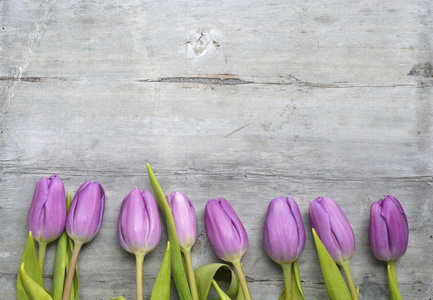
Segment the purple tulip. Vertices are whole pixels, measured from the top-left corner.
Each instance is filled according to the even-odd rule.
[[[319,197],[310,203],[309,210],[312,226],[315,230],[318,236],[335,262],[341,264],[349,260],[352,256],[355,250],[355,240],[353,231],[346,217],[339,206],[330,198]]]
[[[43,243],[48,243],[57,239],[61,234],[65,228],[66,214],[67,213],[66,206],[65,190],[62,182],[57,175],[54,175],[49,178],[43,177],[39,180],[36,186],[33,198],[28,215],[27,224],[28,222],[28,230],[32,232],[34,239]]]
[[[187,250],[191,248],[195,242],[197,238],[197,224],[195,211],[193,206],[189,198],[185,195],[179,192],[175,192],[168,196],[167,195],[167,200],[173,215],[176,231],[180,247],[183,250]]]
[[[145,255],[155,249],[160,242],[161,234],[161,224],[158,209],[155,198],[153,196],[148,190],[141,190],[135,187],[124,199],[122,203],[118,223],[118,228],[117,232],[119,242],[123,249],[134,254],[141,254]]]
[[[76,242],[82,244],[89,242],[95,237],[99,230],[102,222],[104,212],[105,200],[105,192],[98,181],[92,183],[88,180],[82,184],[76,193],[71,205],[66,221],[66,230],[68,235]]]
[[[289,264],[296,260],[303,250],[306,242],[305,230],[301,215],[297,204],[293,198],[289,197],[279,197],[272,200],[268,207],[263,233],[263,245],[267,255],[280,265]]]
[[[387,261],[394,261],[403,255],[407,249],[408,243],[409,231],[407,219],[404,211],[401,205],[397,199],[389,195],[372,204],[370,214],[369,238],[371,248],[374,255],[378,260]]]
[[[205,227],[211,245],[214,251],[219,258],[225,261],[231,262],[239,260],[244,255],[248,248],[248,237],[245,229],[232,207],[224,198],[218,198],[218,200],[210,199],[207,203],[205,209]]]

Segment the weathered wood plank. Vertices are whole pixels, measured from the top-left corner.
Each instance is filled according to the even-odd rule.
[[[117,245],[116,226],[121,200],[136,186],[150,190],[144,163],[151,164],[166,193],[178,190],[188,194],[196,207],[200,237],[193,250],[193,265],[219,261],[210,248],[204,229],[204,205],[209,198],[227,197],[244,223],[250,239],[250,248],[243,260],[253,299],[277,299],[283,283],[279,267],[266,257],[261,245],[262,228],[268,203],[275,196],[291,195],[298,201],[308,233],[306,247],[299,261],[306,299],[324,299],[326,295],[310,230],[308,203],[319,195],[329,196],[339,203],[352,224],[357,242],[357,249],[351,263],[362,299],[388,299],[387,279],[384,265],[372,256],[368,243],[369,206],[384,194],[392,194],[402,202],[408,217],[410,229],[409,250],[396,264],[403,299],[430,299],[433,293],[431,268],[433,171],[432,158],[433,30],[432,3],[401,1],[309,1],[277,2],[248,1],[144,2],[133,0],[120,4],[116,1],[3,1],[0,5],[0,131],[0,219],[5,226],[0,226],[0,299],[14,299],[17,267],[26,238],[26,219],[35,184],[40,177],[58,173],[72,194],[86,178],[100,181],[108,194],[103,226],[96,239],[84,247],[79,261],[83,299],[106,299],[122,294],[129,300],[135,296],[134,258]],[[145,295],[148,299],[165,246],[164,237],[157,249],[144,260]],[[47,258],[45,270],[45,281],[49,289],[52,284],[53,260]],[[47,257],[54,257],[54,245],[48,248]]]

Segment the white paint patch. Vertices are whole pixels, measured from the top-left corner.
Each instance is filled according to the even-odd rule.
[[[188,38],[186,46],[187,57],[191,60],[199,60],[203,57],[210,57],[217,56],[217,49],[223,45],[224,43],[223,35],[219,31],[215,30],[204,30],[202,31],[198,31],[190,32]]]
[[[52,9],[54,4],[57,0],[47,0],[42,6],[44,13],[41,19],[36,22],[28,36],[26,48],[25,46],[23,50],[20,65],[16,69],[12,77],[13,78],[7,88],[6,93],[6,99],[1,110],[0,120],[0,124],[3,122],[5,115],[7,109],[9,105],[15,94],[15,93],[21,82],[22,77],[26,70],[30,62],[34,52],[35,47],[38,46],[43,34],[48,26],[52,13]]]
[[[0,254],[0,258],[7,258],[11,256],[12,255],[8,252],[1,252]]]

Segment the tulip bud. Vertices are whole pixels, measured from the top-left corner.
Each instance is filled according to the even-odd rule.
[[[72,238],[76,242],[83,244],[91,241],[95,237],[99,230],[102,222],[105,204],[105,192],[98,181],[92,183],[88,180],[82,184],[76,193],[69,210],[66,221],[66,229],[68,236]]]
[[[119,242],[123,249],[134,254],[141,254],[145,255],[155,249],[159,243],[161,236],[161,224],[158,209],[155,198],[153,196],[148,190],[141,190],[135,187],[124,199],[122,203],[118,223],[118,228],[117,232]]]
[[[239,260],[244,255],[248,248],[248,237],[245,229],[232,207],[224,198],[218,198],[218,200],[212,199],[207,202],[205,209],[205,227],[211,245],[214,251],[219,258],[225,261],[231,262]]]
[[[371,248],[374,255],[378,260],[387,261],[394,261],[403,255],[407,249],[408,243],[409,231],[407,219],[404,211],[399,201],[395,198],[389,195],[372,204],[370,214],[369,238]]]
[[[36,186],[33,198],[28,215],[28,230],[32,232],[34,239],[43,243],[48,243],[57,239],[61,234],[65,228],[66,214],[66,205],[65,190],[62,182],[56,174],[47,179],[46,177],[42,177],[38,182]]]
[[[296,260],[303,250],[306,242],[305,230],[301,215],[297,204],[293,198],[289,197],[279,197],[272,200],[268,207],[263,233],[263,246],[268,256],[280,265],[289,264]]]
[[[346,217],[339,206],[330,198],[319,197],[310,203],[309,210],[312,225],[320,239],[335,262],[341,264],[349,260],[355,251],[355,239],[353,231]]]
[[[169,205],[172,212],[180,248],[183,250],[191,249],[197,238],[197,227],[196,216],[194,208],[189,198],[185,195],[179,192],[175,192],[170,195],[166,197]]]

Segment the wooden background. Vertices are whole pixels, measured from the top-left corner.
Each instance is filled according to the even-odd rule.
[[[200,236],[192,251],[194,266],[219,261],[210,247],[204,228],[204,206],[209,198],[225,197],[238,213],[249,235],[250,248],[242,260],[253,299],[277,299],[283,283],[281,269],[267,257],[262,247],[262,229],[268,202],[279,195],[292,196],[299,204],[307,231],[307,243],[299,262],[306,299],[327,298],[311,233],[308,204],[318,196],[330,196],[342,207],[354,229],[357,245],[351,264],[361,299],[389,299],[385,264],[372,257],[368,241],[369,210],[371,203],[390,193],[400,200],[407,214],[410,229],[409,248],[396,265],[403,299],[432,299],[433,237],[432,207],[433,181],[432,139],[433,87],[433,4],[430,0],[408,1],[311,0],[281,1],[169,1],[61,0],[29,1],[1,0],[0,5],[0,221],[0,299],[14,299],[16,275],[27,234],[26,220],[35,185],[41,176],[59,175],[72,195],[86,179],[100,181],[106,192],[106,210],[101,230],[92,242],[84,246],[78,261],[82,299],[107,299],[123,294],[128,300],[135,297],[135,259],[118,245],[116,229],[121,201],[135,186],[151,190],[145,165],[150,163],[165,192],[181,191],[190,197],[196,208]],[[161,243],[144,261],[145,299],[149,298],[165,246],[165,226]],[[45,284],[51,289],[55,248],[54,242],[48,249],[44,274]]]

